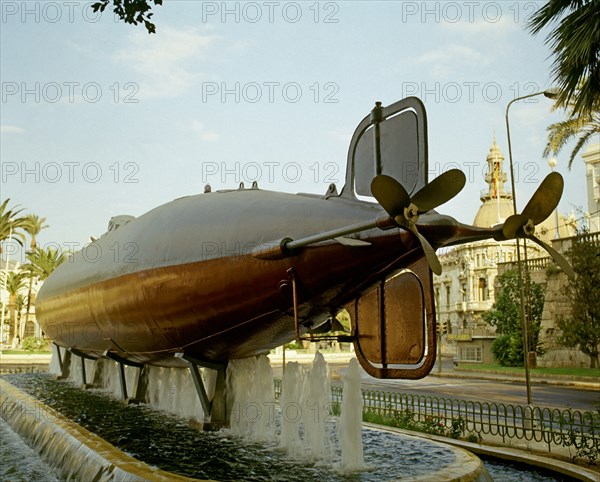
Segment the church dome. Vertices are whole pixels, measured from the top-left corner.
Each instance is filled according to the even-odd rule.
[[[507,179],[507,175],[504,171],[503,166],[504,157],[494,137],[493,143],[487,156],[488,170],[485,176],[485,180],[488,184],[488,188],[483,190],[480,198],[483,204],[480,207],[475,217],[473,224],[478,227],[488,228],[505,221],[509,216],[513,214],[512,193],[510,191],[506,191],[504,185]]]
[[[501,198],[492,202],[484,202],[480,207],[475,217],[473,224],[475,226],[484,228],[488,228],[503,222],[514,212],[511,199]]]

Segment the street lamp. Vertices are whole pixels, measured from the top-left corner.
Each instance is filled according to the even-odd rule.
[[[555,230],[554,239],[558,239],[560,237],[559,234],[559,225],[558,206],[555,210]],[[556,158],[553,157],[549,159],[548,163],[550,167],[552,172],[554,172],[554,170],[558,162]]]
[[[522,329],[524,356],[524,362],[526,383],[527,401],[528,406],[532,404],[529,364],[528,328],[525,315],[525,306],[523,286],[523,278],[521,262],[519,238],[516,238],[518,278],[519,283],[520,313]],[[546,90],[515,98],[508,103],[506,109],[506,124],[508,145],[509,157],[509,164],[511,179],[513,210],[514,214],[517,214],[516,195],[515,181],[512,152],[509,122],[509,110],[511,105],[516,102],[524,99],[540,95],[553,99],[557,97],[559,93],[558,89],[551,88]]]

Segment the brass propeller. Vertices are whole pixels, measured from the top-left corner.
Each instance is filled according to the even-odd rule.
[[[413,233],[419,240],[431,270],[437,275],[441,274],[442,270],[438,257],[428,241],[418,231],[416,224],[420,215],[431,210],[455,197],[464,187],[466,180],[464,173],[456,168],[444,173],[423,187],[411,198],[405,188],[395,179],[386,175],[379,175],[374,178],[371,184],[371,191],[373,195],[398,226],[404,227]]]
[[[549,217],[557,206],[561,198],[564,186],[564,182],[562,176],[557,172],[552,172],[544,179],[524,209],[522,213],[510,216],[506,221],[503,228],[503,232],[504,236],[510,239],[515,237],[520,228],[524,228],[530,219],[534,226],[539,224]]]
[[[535,236],[535,226],[539,224],[549,217],[557,206],[560,200],[564,186],[564,182],[562,176],[556,172],[552,172],[544,179],[526,206],[521,214],[516,214],[509,217],[505,222],[502,230],[504,236],[508,239],[512,239],[518,237],[525,237],[532,240],[546,250],[565,273],[570,277],[574,277],[574,271],[566,259],[552,247]]]

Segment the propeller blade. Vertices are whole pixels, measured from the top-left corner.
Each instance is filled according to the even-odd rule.
[[[409,222],[408,228],[419,240],[431,270],[437,275],[441,275],[442,271],[441,264],[435,252],[426,238],[419,233],[415,225]]]
[[[523,214],[518,214],[516,215],[512,215],[507,218],[502,228],[503,234],[507,239],[511,239],[515,238],[519,229],[523,227],[528,221],[528,217]]]
[[[458,169],[453,169],[443,173],[425,186],[412,197],[411,202],[417,206],[419,214],[429,211],[447,202],[456,196],[464,188],[466,181],[466,177],[463,172]]]
[[[533,225],[537,225],[547,219],[558,205],[563,191],[564,183],[562,176],[556,172],[552,172],[544,179],[523,210],[522,214],[513,215],[508,218],[504,224],[503,229],[503,235],[508,239],[515,238],[520,229],[526,225],[530,220]]]
[[[371,181],[371,191],[373,195],[389,215],[394,218],[398,215],[403,215],[404,208],[410,206],[410,196],[401,184],[395,179],[386,175],[378,175]]]
[[[562,176],[557,172],[552,172],[544,179],[528,203],[523,210],[522,214],[532,221],[536,226],[549,217],[557,206],[560,200],[563,191],[564,183]]]
[[[549,245],[544,242],[538,238],[534,236],[527,237],[532,240],[542,247],[551,255],[554,260],[566,275],[571,278],[575,277],[575,272],[567,260],[557,251]]]

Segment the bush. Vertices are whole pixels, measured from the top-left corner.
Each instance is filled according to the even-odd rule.
[[[299,350],[304,349],[304,347],[301,342],[295,340],[285,344],[285,348],[287,349],[294,350]]]
[[[28,352],[41,351],[45,350],[47,347],[47,341],[33,337],[28,337],[23,340],[22,345],[23,350]]]
[[[512,366],[514,367],[523,366],[523,356],[522,341],[517,336],[505,334],[506,335],[501,335],[494,340],[491,349],[495,358],[501,366]]]
[[[501,335],[496,338],[492,344],[491,349],[494,356],[498,363],[502,366],[510,366],[510,355],[511,339],[510,335]]]

